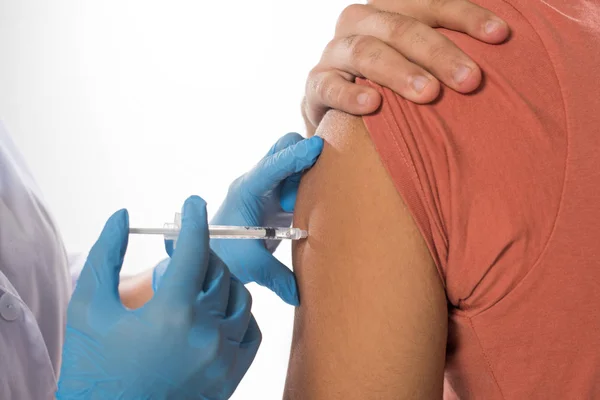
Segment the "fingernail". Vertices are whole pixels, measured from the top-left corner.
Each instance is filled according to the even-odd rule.
[[[430,81],[427,77],[423,76],[417,76],[411,78],[411,85],[416,92],[420,94],[421,93],[422,93],[425,88],[429,83]]]
[[[471,73],[472,71],[473,70],[465,65],[460,65],[456,70],[454,73],[454,79],[456,83],[463,83],[468,77]]]
[[[362,93],[357,97],[357,101],[359,105],[364,105],[368,104],[369,96],[369,94],[367,93]]]
[[[503,21],[498,20],[496,19],[493,19],[489,20],[485,23],[484,30],[486,34],[491,34],[498,30],[499,29],[504,25]]]

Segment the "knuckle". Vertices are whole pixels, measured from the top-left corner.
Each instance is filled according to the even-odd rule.
[[[426,45],[428,41],[427,40],[425,36],[419,32],[415,32],[411,37],[411,45],[413,48],[418,47],[422,47]]]
[[[237,387],[231,384],[230,380],[228,378],[230,375],[229,371],[231,371],[234,367],[230,367],[226,370],[219,369],[219,374],[214,375],[221,377],[221,383],[220,388],[214,390],[215,396],[210,398],[223,399],[230,399],[233,395]]]
[[[305,88],[307,92],[317,93],[320,82],[322,80],[321,71],[319,70],[315,67],[310,71],[306,84],[306,88]],[[308,105],[308,98],[305,103],[305,105]]]
[[[378,70],[381,66],[381,62],[383,51],[381,48],[374,47],[368,50],[361,59],[358,59],[356,67],[359,72],[361,76],[369,77]]]
[[[445,11],[444,8],[448,2],[445,0],[428,0],[423,6],[418,19],[422,21],[428,25],[432,27],[440,25],[440,17],[446,14],[447,15],[451,12]]]
[[[334,39],[330,41],[329,41],[325,47],[322,54],[320,63],[324,63],[326,61],[335,60],[335,55],[336,49],[338,46],[338,40]],[[317,71],[315,71],[317,67],[316,67],[312,69],[309,75],[317,73]]]
[[[447,0],[429,0],[428,3],[428,7],[432,10],[436,10],[436,11],[448,4],[450,2]]]
[[[168,330],[175,326],[181,327],[186,326],[190,323],[190,310],[186,307],[169,307],[169,312],[164,313],[160,318],[161,318],[160,324]]]
[[[370,51],[369,47],[373,44],[369,37],[365,36],[356,36],[349,44],[350,49],[351,53],[350,59],[353,64],[359,64],[364,58],[366,53]]]
[[[233,196],[234,197],[239,197],[239,195],[243,192],[246,185],[245,184],[246,177],[245,175],[241,175],[232,182],[229,186],[227,194],[227,197]]]
[[[383,51],[382,49],[378,47],[379,48],[374,48],[368,52],[367,56],[367,60],[369,64],[377,64],[381,59]]]
[[[348,50],[352,50],[355,46],[355,42],[359,39],[359,35],[351,35],[345,37],[341,39],[341,44],[344,48]]]
[[[344,26],[350,25],[357,20],[357,18],[361,15],[364,10],[365,6],[361,4],[351,4],[343,10],[338,18],[336,26],[336,32],[344,30]]]
[[[420,23],[415,19],[410,17],[402,16],[395,15],[390,17],[388,21],[389,33],[391,39],[397,39],[404,38],[412,32],[418,27]]]
[[[222,337],[220,330],[216,329],[212,334],[207,334],[207,332],[202,332],[202,348],[206,349],[205,356],[207,360],[213,363],[221,357]]]
[[[360,37],[354,44],[352,52],[352,63],[360,74],[366,75],[376,67],[376,65],[380,63],[383,55],[383,49],[378,40],[370,37]]]
[[[408,1],[379,0],[367,0],[368,6],[377,10],[382,10],[394,13],[401,14],[410,15],[410,12],[416,8],[422,8],[427,6],[425,4],[428,0]]]
[[[252,353],[256,354],[263,340],[263,335],[261,330],[259,326],[255,324],[253,325],[252,322],[249,324],[254,327],[251,328],[254,330],[253,335],[250,341],[248,341],[244,344],[249,348],[247,349],[251,349]],[[250,319],[254,319],[253,315]]]
[[[400,14],[386,10],[382,9],[378,9],[375,13],[373,17],[378,23],[386,25],[389,25],[395,21]]]
[[[256,341],[255,339],[256,350],[258,350],[258,348],[262,342],[263,338],[263,335],[261,329],[260,331],[260,327],[257,327],[257,332]]]
[[[330,76],[321,78],[317,85],[316,91],[319,97],[325,101],[329,105],[332,101],[334,97],[335,86],[332,81]]]
[[[250,311],[252,307],[253,301],[252,297],[250,293],[243,285],[239,284],[240,290],[239,297],[240,295],[240,302],[241,308],[244,312],[248,312]]]
[[[430,46],[428,52],[429,62],[432,64],[438,64],[442,63],[449,58],[447,48],[443,43],[441,44],[437,44]]]
[[[228,189],[228,193],[231,193],[237,191],[240,185],[242,179],[242,175],[231,182]]]
[[[247,289],[244,288],[244,303],[247,309],[249,310],[252,308],[253,300],[253,299],[250,293]]]

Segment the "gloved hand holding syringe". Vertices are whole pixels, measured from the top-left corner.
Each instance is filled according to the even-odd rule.
[[[297,228],[291,228],[293,221],[293,212],[300,181],[301,174],[315,163],[324,146],[323,140],[317,136],[307,139],[296,133],[290,133],[280,138],[262,159],[251,170],[234,180],[229,187],[226,198],[210,221],[209,230],[211,251],[222,260],[233,275],[244,284],[254,282],[270,289],[286,302],[295,306],[299,305],[298,289],[293,272],[273,255],[279,244],[284,241],[304,239],[308,236],[307,232]],[[165,240],[165,250],[170,257],[173,253],[181,224],[181,215],[176,215],[175,220],[161,228],[146,229],[142,228],[132,228],[129,233],[162,235]],[[156,291],[169,264],[169,259],[165,259],[153,269],[152,287]],[[228,240],[230,239],[256,239],[254,240]]]
[[[246,226],[209,225],[209,233],[211,239],[240,239],[283,240],[298,240],[306,238],[308,235],[307,231],[291,227],[268,227]],[[171,240],[175,246],[181,227],[181,214],[177,212],[173,223],[166,223],[163,228],[130,228],[129,234],[137,234],[163,235],[165,240]]]

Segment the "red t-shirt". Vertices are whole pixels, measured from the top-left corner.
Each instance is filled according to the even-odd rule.
[[[450,305],[445,398],[500,399],[600,399],[600,4],[599,0],[482,0],[477,2],[509,22],[513,37],[504,45],[490,46],[459,33],[441,30],[484,69],[484,87],[473,95],[460,95],[447,88],[436,104],[415,105],[370,82],[360,82],[377,88],[385,99],[379,112],[363,118],[384,164],[415,219],[437,265]]]

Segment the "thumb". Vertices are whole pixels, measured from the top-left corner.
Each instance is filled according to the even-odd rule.
[[[310,167],[315,163],[323,148],[323,140],[317,136],[313,136],[312,138],[303,140],[286,148],[285,149],[263,159],[249,174],[247,181],[249,192],[260,196],[277,187],[285,179]]]
[[[280,198],[280,205],[283,210],[288,213],[293,213],[295,206],[298,191],[300,182],[302,177],[302,173],[297,173],[292,175],[285,179],[281,187]]]
[[[95,296],[99,295],[106,299],[111,300],[120,301],[118,290],[119,280],[119,275],[127,247],[129,230],[129,217],[126,210],[120,210],[111,216],[107,222],[99,238],[92,248],[90,252],[77,284],[73,297],[89,304]]]
[[[299,299],[297,286],[295,277],[292,271],[271,254],[265,247],[261,246],[260,248],[252,252],[247,264],[253,266],[246,271],[251,276],[251,280],[269,289],[279,296],[283,301],[293,306],[299,306]]]
[[[278,139],[278,140],[271,148],[267,154],[267,156],[273,155],[305,139],[299,134],[294,132],[290,132]]]

